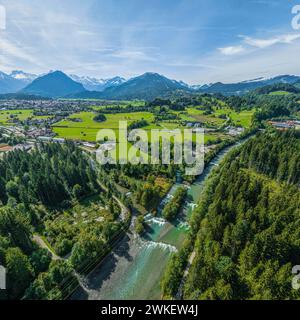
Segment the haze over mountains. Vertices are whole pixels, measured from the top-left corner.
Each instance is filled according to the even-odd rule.
[[[0,71],[0,92],[1,94],[6,93],[12,93],[17,92],[26,86],[26,85],[31,82],[26,83],[25,84],[24,79],[20,79],[16,78],[17,74],[13,72],[9,75]]]
[[[91,77],[82,77],[75,75],[70,75],[70,76],[73,80],[82,84],[86,90],[93,91],[98,91],[100,92],[105,90],[106,88],[116,86],[126,82],[126,79],[123,78],[118,76],[112,78],[106,79],[99,79]]]
[[[0,72],[0,94],[15,93],[41,96],[51,98],[82,98],[107,99],[122,100],[139,99],[150,100],[160,96],[162,97],[175,92],[206,93],[220,93],[228,95],[244,94],[251,91],[265,86],[279,83],[290,84],[294,84],[300,81],[300,77],[292,75],[283,75],[268,79],[261,78],[235,83],[223,83],[219,82],[200,86],[191,86],[181,81],[172,80],[164,76],[157,73],[147,73],[127,80],[119,76],[109,79],[100,79],[89,77],[82,77],[75,75],[67,75],[61,71],[51,71],[50,73],[39,76],[21,71],[12,71],[11,75]]]
[[[0,94],[15,93],[23,89],[30,84],[36,79],[54,73],[51,71],[47,74],[38,75],[24,72],[19,70],[14,70],[10,74],[6,74],[0,71]],[[68,77],[84,86],[84,90],[95,91],[101,92],[102,91],[109,87],[118,85],[126,82],[126,79],[118,76],[112,78],[106,79],[99,79],[91,77],[83,77],[75,75],[70,75],[66,77]]]
[[[111,99],[121,100],[140,99],[150,100],[156,97],[164,95],[167,93],[172,92],[178,90],[191,90],[190,88],[180,82],[174,81],[176,80],[171,80],[163,76],[156,73],[146,73],[142,75],[131,79],[117,86],[111,86],[106,89],[102,92],[96,95],[94,91],[90,93],[93,97],[97,96],[98,98]]]

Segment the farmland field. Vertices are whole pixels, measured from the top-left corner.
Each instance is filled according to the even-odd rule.
[[[205,124],[219,127],[223,125],[226,121],[226,117],[228,117],[232,120],[235,125],[240,126],[247,128],[251,126],[252,117],[254,113],[254,110],[245,110],[240,112],[236,112],[229,108],[223,107],[225,108],[213,108],[214,112],[208,115],[206,115],[204,111],[194,107],[195,108],[189,108],[184,112],[179,113],[180,118],[185,121],[198,121]]]
[[[103,129],[117,129],[119,126],[119,121],[128,121],[128,124],[138,120],[144,119],[149,122],[154,121],[154,115],[148,112],[125,113],[113,114],[106,114],[107,121],[102,122],[98,122],[94,121],[95,113],[91,112],[82,112],[74,114],[69,118],[77,119],[81,119],[81,122],[74,122],[70,120],[65,120],[60,122],[55,125],[55,127],[66,127],[79,128],[88,129],[92,128]]]
[[[283,91],[274,91],[268,94],[271,95],[276,95],[274,96],[279,95],[289,95],[290,93],[291,92]]]
[[[114,129],[117,139],[119,134],[119,121],[127,121],[128,125],[135,121],[143,119],[147,121],[150,124],[142,129],[148,130],[148,137],[150,142],[150,129],[165,129],[172,130],[178,128],[183,130],[184,127],[174,122],[164,122],[154,123],[154,115],[149,112],[123,113],[115,114],[105,114],[106,121],[102,122],[98,122],[94,121],[95,113],[91,112],[80,112],[82,113],[73,114],[70,118],[81,120],[78,122],[66,119],[54,125],[52,130],[60,137],[76,140],[81,140],[95,142],[97,134],[100,129]],[[218,140],[219,134],[211,133],[213,134],[205,135],[205,142]],[[190,121],[196,121],[194,119]]]
[[[217,116],[224,115],[230,116],[228,117],[233,121],[235,125],[240,126],[247,128],[249,128],[251,125],[252,118],[255,111],[256,110],[244,110],[240,112],[232,111],[234,110],[227,108],[228,109],[224,108],[225,109],[218,109],[215,111],[215,115]]]
[[[231,112],[229,115],[235,124],[235,125],[242,126],[246,128],[249,128],[251,125],[252,119],[254,112],[253,110],[249,111],[242,111],[239,113],[235,112]]]
[[[99,106],[93,106],[92,109],[98,111],[98,110],[102,110],[108,107],[117,106],[125,108],[126,106],[130,105],[134,107],[144,106],[145,104],[145,102],[141,101],[110,101],[114,104]],[[95,100],[98,101],[100,100]]]
[[[97,132],[101,129],[114,129],[118,134],[119,121],[128,121],[128,125],[137,120],[144,119],[150,123],[154,118],[153,114],[146,112],[142,112],[121,114],[107,114],[106,117],[107,120],[103,122],[98,122],[94,121],[95,113],[91,112],[81,112],[73,115],[69,117],[75,119],[80,119],[80,122],[76,122],[69,120],[64,120],[58,123],[53,127],[53,131],[58,134],[59,137],[63,137],[68,139],[79,140],[92,141],[96,141]]]
[[[199,121],[199,122],[215,126],[221,126],[226,120],[216,117],[215,114],[205,115],[203,110],[200,110],[196,108],[188,108],[186,111],[186,113],[182,113],[180,116],[182,120],[189,121]]]
[[[1,110],[0,113],[0,124],[3,125],[9,125],[12,123],[8,121],[14,119],[12,118],[17,118],[22,121],[29,119],[27,118],[38,119],[44,119],[51,118],[51,116],[34,116],[33,114],[33,110],[28,109],[24,110],[22,109],[19,109],[15,110]]]

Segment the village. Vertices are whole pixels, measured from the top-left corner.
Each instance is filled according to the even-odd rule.
[[[269,121],[268,123],[275,128],[279,130],[284,130],[293,129],[300,130],[300,121],[298,120],[287,120],[283,121]]]

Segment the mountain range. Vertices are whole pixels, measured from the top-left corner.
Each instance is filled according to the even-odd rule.
[[[74,74],[70,75],[71,79],[82,84],[86,90],[91,91],[98,91],[100,92],[105,90],[106,88],[111,87],[117,86],[127,81],[123,78],[118,76],[112,78],[106,79],[101,79],[90,77],[81,76],[73,75]]]
[[[160,74],[148,72],[142,75],[126,80],[121,77],[116,77],[108,79],[102,79],[72,75],[68,75],[60,71],[53,71],[39,76],[34,74],[27,73],[17,70],[7,74],[0,71],[0,94],[14,93],[34,95],[51,98],[67,97],[68,98],[83,98],[124,100],[139,99],[151,100],[157,97],[163,97],[177,92],[190,93],[221,93],[225,95],[241,95],[262,87],[277,84],[291,84],[300,83],[300,77],[293,75],[283,75],[268,79],[260,78],[234,83],[223,83],[219,82],[210,84],[191,86],[181,81],[172,80]]]
[[[227,95],[245,94],[246,93],[256,89],[262,87],[278,83],[293,84],[300,81],[300,77],[292,75],[281,75],[276,77],[268,79],[262,78],[244,81],[236,83],[230,83],[226,84],[219,82],[212,84],[203,86],[199,88],[198,87],[198,91],[203,91],[209,93],[221,93]]]
[[[15,93],[23,89],[30,84],[36,79],[48,74],[44,74],[38,75],[24,72],[20,70],[15,70],[8,74],[0,71],[0,94]],[[76,82],[77,82],[83,85],[84,89],[83,91],[96,91],[100,92],[104,90],[109,87],[116,86],[126,82],[126,79],[118,76],[112,78],[106,79],[100,79],[91,77],[79,76],[72,74],[67,77],[69,77]],[[54,72],[50,70],[49,75]]]
[[[123,83],[118,86],[110,87],[103,91],[99,96],[105,99],[127,100],[136,99],[140,99],[151,100],[155,98],[178,90],[191,91],[189,87],[180,82],[166,78],[166,77],[156,73],[151,73],[149,72],[139,76],[131,79]]]

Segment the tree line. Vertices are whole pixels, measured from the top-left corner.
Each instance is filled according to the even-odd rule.
[[[98,183],[98,177],[87,156],[73,143],[68,142],[62,145],[55,143],[37,144],[31,152],[18,150],[5,154],[0,161],[0,264],[7,269],[7,282],[6,299],[19,299],[23,297],[30,299],[59,299],[64,297],[77,283],[72,270],[84,268],[107,251],[107,244],[115,235],[119,233],[122,226],[117,220],[120,213],[120,209],[109,195],[100,190]],[[67,225],[68,215],[64,210],[68,210],[88,196],[96,193],[99,194],[102,206],[106,208],[103,212],[103,220],[88,222],[88,218],[80,224],[71,223]],[[56,235],[55,248],[62,256],[70,251],[70,260],[53,260],[49,251],[41,248],[33,239],[36,232],[45,235],[45,241],[52,241],[51,236]],[[63,217],[59,221],[56,217]],[[66,284],[71,282],[72,286]]]
[[[163,293],[165,297],[171,298],[176,296],[188,258],[194,246],[195,256],[183,289],[183,299],[232,299],[236,300],[245,299],[299,299],[299,292],[292,288],[292,266],[300,264],[299,255],[300,251],[299,238],[300,230],[298,221],[300,212],[299,169],[300,139],[299,133],[294,131],[282,132],[271,131],[266,133],[262,133],[251,139],[241,147],[231,152],[210,177],[200,201],[199,206],[194,212],[190,222],[191,231],[183,248],[179,254],[173,256],[162,282]]]

